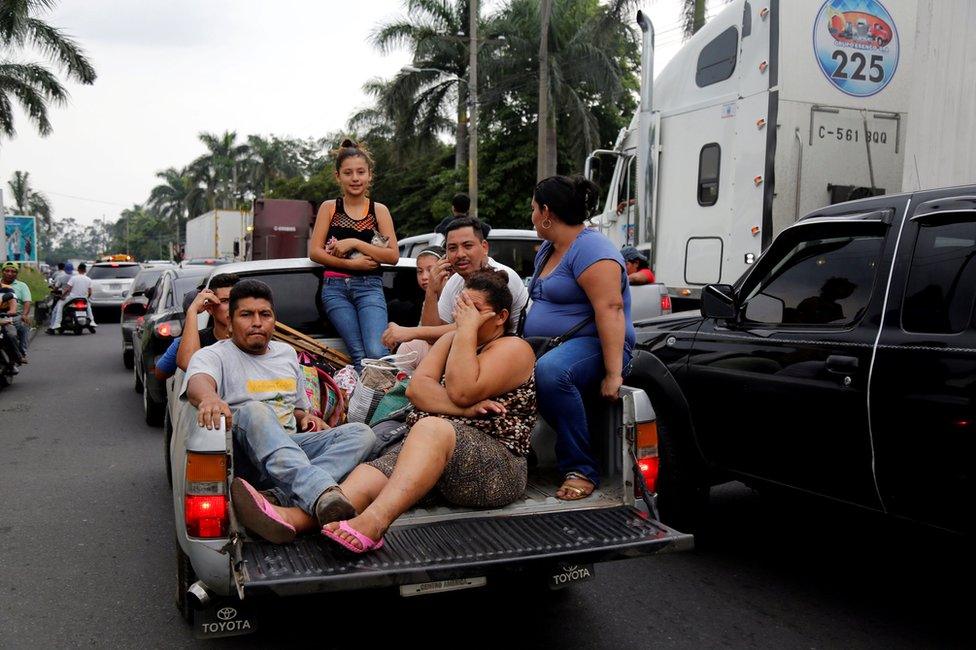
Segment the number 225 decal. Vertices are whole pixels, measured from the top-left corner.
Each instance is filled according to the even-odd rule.
[[[885,7],[876,0],[827,0],[822,6],[815,22],[813,37],[814,51],[820,68],[830,83],[844,93],[852,96],[865,97],[878,93],[889,83],[897,68],[899,55],[899,40],[894,21]]]

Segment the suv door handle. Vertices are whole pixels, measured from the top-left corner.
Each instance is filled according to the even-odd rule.
[[[857,357],[844,356],[838,355],[830,355],[827,359],[825,365],[827,371],[831,373],[842,375],[849,375],[854,373],[858,370],[859,361]]]

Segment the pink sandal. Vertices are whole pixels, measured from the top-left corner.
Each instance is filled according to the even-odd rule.
[[[231,492],[235,511],[238,520],[244,527],[264,539],[277,544],[283,544],[293,541],[297,535],[294,527],[283,520],[269,501],[245,480],[235,476],[232,483]]]
[[[351,552],[359,554],[378,550],[384,546],[384,540],[382,537],[378,540],[373,540],[362,533],[352,528],[346,520],[339,521],[339,530],[347,533],[353,536],[363,547],[359,548],[344,539],[334,532],[324,527],[322,529],[322,534],[338,543]]]

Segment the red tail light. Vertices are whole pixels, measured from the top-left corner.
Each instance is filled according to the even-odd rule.
[[[227,495],[211,496],[197,496],[185,496],[185,519],[187,534],[192,537],[205,538],[219,538],[226,537],[228,529],[227,504]]]
[[[665,293],[661,297],[661,305],[662,313],[672,313],[672,304],[671,299],[669,295]]]
[[[225,454],[206,454],[187,452],[185,480],[186,492],[184,507],[184,518],[188,536],[203,538],[221,538],[227,536],[229,525],[228,500],[226,491],[227,460]]]
[[[645,485],[649,493],[656,493],[656,482],[659,471],[658,442],[657,421],[638,423],[636,435],[636,452],[638,469],[643,476]],[[635,487],[635,496],[640,496],[640,487]]]
[[[74,308],[75,309],[86,309],[88,304],[84,301],[79,301],[81,300],[71,303],[70,307]]]
[[[178,337],[182,332],[182,324],[178,321],[165,321],[165,322],[157,324],[155,329],[157,334],[162,337]]]

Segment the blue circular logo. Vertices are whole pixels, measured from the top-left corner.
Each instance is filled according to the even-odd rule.
[[[827,0],[821,8],[814,25],[813,40],[814,52],[821,70],[832,85],[846,94],[858,97],[867,97],[880,92],[890,81],[896,72],[899,56],[899,37],[894,21],[885,7],[876,0]]]

